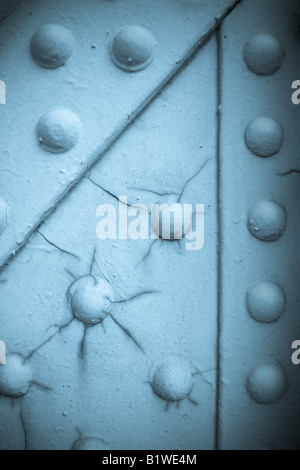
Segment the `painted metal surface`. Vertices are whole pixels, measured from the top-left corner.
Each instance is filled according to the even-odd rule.
[[[299,297],[299,251],[296,247],[298,242],[299,224],[299,182],[297,173],[288,174],[290,170],[299,168],[299,109],[291,101],[291,85],[300,72],[298,57],[299,43],[298,29],[299,9],[296,2],[268,2],[246,2],[236,9],[224,23],[220,37],[222,48],[222,99],[221,118],[220,175],[222,203],[222,306],[220,418],[220,437],[222,448],[271,449],[299,448],[299,372],[291,360],[291,344],[299,335],[298,307]],[[245,385],[252,367],[271,361],[280,362],[286,371],[288,389],[283,399],[276,405],[259,405],[248,396]],[[256,321],[248,314],[245,302],[246,293],[253,285],[266,280],[281,286],[285,294],[286,303],[283,315],[275,322],[267,324]],[[247,227],[249,210],[254,203],[262,197],[280,204],[287,212],[287,222],[284,234],[275,242],[262,241],[252,236]],[[282,43],[285,53],[282,65],[276,73],[269,76],[259,76],[248,69],[244,57],[244,46],[254,36],[261,33],[273,35]],[[247,148],[245,141],[245,132],[249,122],[266,115],[280,123],[284,133],[283,146],[272,158],[259,157]],[[242,23],[247,17],[247,29]],[[231,77],[235,77],[233,87]]]
[[[7,84],[7,103],[0,108],[1,127],[6,130],[1,140],[0,258],[2,266],[0,281],[1,299],[0,338],[6,345],[6,364],[0,366],[0,448],[5,449],[154,449],[158,450],[298,448],[298,371],[291,361],[291,343],[299,336],[297,316],[299,273],[297,260],[298,204],[298,108],[292,104],[290,86],[300,72],[298,64],[297,8],[292,0],[226,2],[191,0],[137,2],[133,0],[74,2],[54,1],[24,2],[0,24],[1,59],[5,65],[0,78]],[[205,205],[205,244],[201,250],[186,250],[186,241],[113,239],[100,240],[97,236],[97,208],[102,204],[113,205],[119,220],[133,205],[171,202]],[[113,52],[109,49],[117,32],[126,24],[139,24],[155,37],[156,47],[145,30],[126,30]],[[71,34],[52,27],[38,33],[38,41],[29,52],[31,37],[45,22],[63,25]],[[254,214],[252,206],[263,198],[277,202],[281,208],[262,204]],[[248,123],[265,116],[276,121],[255,121],[244,139]],[[54,107],[67,108],[53,114],[46,114]],[[53,37],[63,39],[49,48]],[[127,205],[118,200],[126,195]],[[136,42],[134,51],[127,45]]]
[[[0,251],[0,261],[1,265],[26,243],[30,235],[55,208],[76,184],[91,165],[100,159],[102,155],[179,69],[183,63],[217,26],[217,20],[235,3],[230,0],[220,3],[216,1],[176,2],[153,0],[137,5],[135,1],[129,0],[119,2],[91,0],[87,2],[75,1],[37,1],[23,2],[1,25],[0,35],[2,70],[1,79],[7,83],[7,104],[1,111],[1,126],[4,130],[1,142],[2,165],[1,170],[3,175],[2,194],[8,205],[10,222],[3,236]],[[151,66],[140,72],[131,74],[119,69],[110,59],[110,49],[115,36],[121,28],[129,24],[136,24],[147,28],[153,35],[157,43]],[[68,152],[60,154],[60,158],[52,158],[40,144],[36,129],[41,118],[54,107],[67,108],[77,115],[83,127],[77,145]],[[30,45],[33,35],[46,23],[65,27],[74,36],[74,50],[64,67],[53,69],[44,68],[35,63],[30,52]]]

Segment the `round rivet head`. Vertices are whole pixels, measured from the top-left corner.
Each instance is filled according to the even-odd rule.
[[[263,241],[267,241],[271,242],[276,241],[282,236],[285,230],[287,222],[287,215],[285,209],[277,203],[273,201],[265,199],[260,199],[252,205],[249,211],[248,218],[248,231],[256,238]]]
[[[156,44],[154,37],[148,30],[143,27],[136,25],[130,25],[121,29],[114,38],[111,50],[111,56],[114,63],[123,70],[129,72],[134,72],[139,71],[147,67],[152,62],[154,55],[154,51]]]
[[[279,363],[271,362],[256,366],[251,371],[248,377],[246,385],[247,391],[252,400],[259,404],[270,405],[278,403],[283,397],[287,389],[287,380],[285,371]]]
[[[279,40],[274,36],[267,34],[257,34],[246,43],[244,50],[244,58],[248,68],[255,74],[263,76],[268,76],[274,74],[280,67],[285,55],[283,47]]]
[[[191,366],[187,361],[182,358],[171,357],[167,359],[159,365],[155,369],[151,383],[153,391],[161,398],[167,401],[173,402],[182,400],[188,397],[192,390],[193,386],[193,378]]]
[[[85,276],[75,281],[68,290],[68,297],[73,315],[80,321],[87,325],[92,326],[102,322],[107,316],[110,311],[113,296],[113,292],[108,282],[100,278],[96,280],[93,276]]]
[[[0,235],[3,233],[6,228],[7,224],[7,205],[5,201],[1,198],[0,199]]]
[[[44,24],[33,36],[31,42],[31,53],[33,58],[38,65],[44,68],[51,69],[55,69],[65,64],[71,55],[73,50],[74,39],[70,31],[65,27],[55,24]]]
[[[104,441],[102,439],[96,438],[82,438],[75,442],[75,443],[72,448],[72,450],[81,451],[90,451],[105,450],[109,450],[108,444]]]
[[[246,130],[245,135],[245,141],[248,149],[256,155],[260,157],[270,157],[274,155],[279,152],[282,146],[284,138],[284,132],[281,126],[278,122],[271,118],[267,117],[261,117],[256,119],[249,123]]]
[[[177,241],[182,239],[191,231],[193,222],[193,214],[191,210],[189,214],[183,203],[179,203],[175,196],[169,196],[159,204],[154,204],[151,213],[151,228],[154,235],[163,240],[170,241]]]
[[[268,281],[264,281],[258,283],[249,289],[246,295],[246,305],[249,315],[258,322],[265,323],[270,323],[279,319],[284,312],[286,300],[285,299],[285,295],[282,289],[275,283]]]
[[[15,398],[20,397],[26,394],[30,387],[32,380],[32,372],[30,366],[24,362],[24,360],[21,356],[17,355],[8,355],[6,358],[6,364],[0,367],[0,394],[5,396]]]
[[[42,117],[39,122],[37,127],[37,131],[39,142],[48,152],[57,153],[67,152],[73,148],[77,142],[81,131],[81,123],[77,115],[69,109],[63,108],[54,108]]]

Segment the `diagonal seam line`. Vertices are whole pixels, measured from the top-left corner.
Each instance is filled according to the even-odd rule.
[[[193,60],[222,24],[227,17],[243,0],[235,0],[235,2],[227,8],[219,18],[215,18],[214,23],[208,31],[208,32],[201,36],[181,60],[179,64],[173,68],[171,72],[166,77],[131,114],[127,122],[114,133],[113,133],[103,149],[97,152],[95,157],[89,162],[71,183],[61,194],[53,205],[49,209],[48,208],[26,236],[23,241],[8,258],[4,261],[0,267],[0,275],[6,269],[15,258],[24,248],[30,240],[32,236],[41,226],[56,210],[60,205],[71,193],[83,179],[87,173],[91,170],[112,147],[123,135],[131,126],[156,99],[166,87],[170,85]]]
[[[23,0],[19,0],[18,2],[13,9],[6,13],[4,17],[0,20],[0,24],[8,18],[21,4]]]

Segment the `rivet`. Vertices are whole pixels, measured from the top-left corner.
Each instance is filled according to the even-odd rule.
[[[278,403],[284,395],[287,389],[287,381],[286,374],[282,366],[279,363],[271,362],[256,366],[251,371],[248,377],[246,385],[247,391],[252,400],[259,404],[270,405]]]
[[[152,34],[146,28],[136,25],[130,25],[121,29],[114,38],[111,50],[111,56],[114,63],[120,68],[128,72],[134,72],[139,71],[147,67],[152,62],[154,55],[154,51],[156,43]]]
[[[37,64],[44,68],[51,69],[55,69],[65,64],[71,55],[73,50],[74,39],[70,31],[65,27],[55,24],[44,24],[33,36],[31,42],[31,52],[33,58]]]
[[[72,450],[79,451],[84,451],[103,450],[109,450],[108,444],[104,441],[102,439],[94,438],[83,438],[76,441],[72,448]]]
[[[256,119],[249,123],[246,130],[245,135],[245,142],[250,151],[251,151],[256,155],[262,157],[270,157],[274,155],[279,152],[282,146],[284,138],[284,132],[281,126],[278,122],[271,118],[267,117],[261,117]]]
[[[285,53],[282,45],[277,38],[269,34],[257,34],[246,43],[244,50],[244,58],[248,68],[257,75],[268,76],[274,74],[281,66]]]
[[[248,229],[253,236],[259,240],[273,242],[278,240],[283,234],[285,230],[287,222],[287,214],[284,208],[276,202],[262,198],[254,203],[249,210],[248,219]]]
[[[188,362],[181,358],[172,357],[167,359],[156,367],[154,371],[151,383],[153,391],[161,398],[169,402],[179,401],[188,397],[192,390],[193,386],[193,380],[192,369],[188,363]]]
[[[68,292],[68,297],[73,315],[81,322],[89,326],[95,326],[104,320],[107,316],[111,308],[111,303],[113,296],[112,290],[109,284],[106,280],[88,275],[76,280],[71,286]]]
[[[37,128],[37,133],[39,142],[48,152],[57,153],[67,152],[74,147],[78,140],[81,129],[81,123],[77,115],[69,109],[63,108],[53,108],[40,119]]]
[[[285,308],[285,295],[280,286],[270,281],[263,281],[256,284],[247,291],[246,298],[246,305],[249,315],[258,322],[265,323],[270,323],[279,319],[283,313]]]
[[[29,365],[24,363],[24,359],[20,356],[15,354],[11,354],[6,356],[6,364],[0,367],[0,395],[2,395],[13,398],[21,397],[27,393],[30,387],[32,380],[32,373],[31,369]]]

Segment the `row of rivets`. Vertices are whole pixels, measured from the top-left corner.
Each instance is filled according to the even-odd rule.
[[[153,61],[156,44],[155,39],[147,29],[137,25],[131,25],[123,28],[118,32],[113,41],[111,48],[111,59],[118,67],[127,72],[136,72],[145,68]],[[81,126],[79,118],[70,110],[62,108],[55,108],[40,119],[37,130],[38,140],[46,151],[54,153],[60,153],[69,151],[74,147],[78,140],[80,133]],[[64,65],[70,57],[74,48],[74,39],[72,33],[66,28],[56,24],[45,24],[33,35],[30,46],[32,57],[39,66],[49,69],[55,69]]]
[[[7,355],[5,367],[0,367],[0,395],[13,399],[19,399],[27,394],[32,384],[34,384],[33,373],[30,366],[22,356],[15,354]],[[97,438],[84,438],[80,437],[72,446],[72,450],[108,450],[109,448],[108,444],[103,439]]]
[[[155,40],[147,30],[138,26],[129,26],[121,30],[115,37],[111,50],[111,56],[114,63],[123,70],[133,72],[147,67],[153,59]],[[46,150],[55,153],[68,151],[76,144],[80,133],[80,120],[71,110],[56,107],[40,119],[37,130],[39,140]],[[74,41],[71,33],[61,26],[48,24],[35,33],[31,42],[31,50],[33,58],[41,67],[53,69],[63,66],[72,54]],[[280,400],[286,389],[286,375],[281,365],[269,363],[258,366],[251,371],[247,381],[247,392],[257,403],[272,404]],[[172,359],[169,363],[160,365],[154,373],[151,384],[154,392],[166,401],[177,401],[188,397],[193,386],[192,373],[187,371],[186,367]],[[257,238],[264,241],[277,241],[285,230],[287,217],[284,209],[277,203],[263,199],[252,206],[249,212],[248,223],[249,231]],[[285,52],[277,39],[267,35],[258,35],[246,44],[245,51],[245,58],[248,68],[258,75],[270,75],[280,68]],[[285,296],[280,287],[266,282],[258,284],[248,291],[246,301],[248,310],[252,317],[265,323],[276,320],[283,312],[285,304]],[[245,139],[248,148],[255,154],[262,157],[270,157],[279,151],[283,142],[283,130],[277,122],[269,118],[263,117],[251,122],[246,130]],[[8,359],[7,367],[1,368],[0,389],[2,394],[11,397],[18,397],[27,393],[32,381],[32,371],[20,356],[12,355]],[[0,201],[0,232],[4,230],[6,223],[7,211],[5,203]]]
[[[155,40],[151,33],[146,29],[137,25],[133,25],[122,28],[115,37],[111,49],[111,57],[114,63],[120,68],[128,72],[135,72],[143,69],[151,63],[154,57],[154,50],[156,46]],[[52,153],[60,153],[69,151],[75,146],[79,138],[81,129],[81,123],[79,118],[75,113],[68,109],[64,108],[54,108],[40,118],[37,128],[37,134],[38,140],[45,150]],[[55,24],[45,24],[33,35],[30,46],[32,57],[39,66],[49,69],[55,69],[64,65],[72,54],[75,42],[72,33],[65,27]],[[0,203],[0,236],[6,228],[7,222],[7,208],[5,203],[1,198]]]
[[[267,405],[274,404],[280,401],[287,388],[286,374],[280,363],[271,362],[256,366],[251,371],[247,379],[246,388],[249,395],[256,403]],[[246,308],[250,316],[256,321],[267,324],[278,320],[284,312],[286,301],[285,294],[280,286],[270,281],[262,281],[251,287],[246,293],[245,302]],[[254,203],[250,208],[248,214],[248,230],[256,239],[267,242],[275,242],[283,235],[287,222],[287,214],[284,208],[276,202],[262,198]],[[246,43],[244,50],[244,59],[249,70],[258,75],[267,76],[274,74],[280,67],[283,61],[285,53],[280,41],[272,35],[264,34],[258,34]],[[281,125],[272,118],[263,116],[251,121],[245,130],[245,143],[249,150],[257,156],[268,158],[273,156],[279,152],[283,144],[284,138],[284,132]]]
[[[146,29],[137,25],[131,25],[123,28],[116,34],[111,47],[111,57],[114,63],[120,68],[128,72],[134,72],[142,70],[152,62],[156,45],[156,42],[152,34]],[[31,50],[32,56],[36,63],[44,68],[55,69],[64,65],[70,57],[74,48],[74,39],[72,33],[66,28],[56,24],[44,24],[33,36],[31,42]]]
[[[194,368],[186,359],[180,356],[165,358],[164,362],[157,365],[152,372],[149,383],[154,393],[159,397],[168,403],[181,401],[190,397],[194,385],[194,381],[193,377],[200,372]],[[6,359],[6,366],[0,368],[0,395],[12,398],[19,398],[27,394],[33,382],[33,373],[30,365],[26,363],[26,359],[16,354],[9,354]]]

